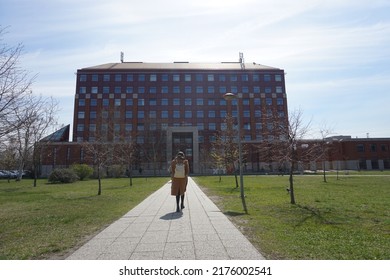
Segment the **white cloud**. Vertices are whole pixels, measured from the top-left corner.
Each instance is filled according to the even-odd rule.
[[[386,90],[389,86],[390,40],[390,2],[385,0],[313,0],[292,1],[288,0],[209,0],[187,1],[176,0],[112,1],[95,0],[19,1],[4,0],[0,15],[6,25],[11,25],[9,37],[12,42],[24,42],[27,53],[23,62],[30,71],[39,73],[35,86],[38,92],[48,96],[53,92],[71,101],[74,94],[75,80],[74,72],[79,68],[110,62],[119,62],[119,52],[124,51],[126,61],[164,62],[177,61],[238,61],[238,52],[243,51],[246,62],[255,62],[285,69],[289,104],[295,107],[301,106],[308,115],[320,120],[326,119],[337,124],[339,133],[369,130],[382,131],[382,127],[388,126],[389,118],[385,104],[389,104]],[[62,102],[66,112],[73,111],[73,102]],[[353,120],[358,120],[361,125],[355,127]],[[69,124],[73,116],[69,116]]]

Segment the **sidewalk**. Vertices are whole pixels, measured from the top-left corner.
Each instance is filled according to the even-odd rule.
[[[67,258],[73,260],[122,260],[133,259],[137,260],[176,259],[186,260],[223,259],[265,259],[200,189],[190,177],[189,179],[185,200],[185,208],[179,213],[175,213],[176,205],[175,198],[170,195],[170,182],[149,196],[141,203],[101,232]]]

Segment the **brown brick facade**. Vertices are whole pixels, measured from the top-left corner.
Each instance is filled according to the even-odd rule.
[[[188,156],[192,173],[213,173],[213,167],[209,157],[210,148],[217,132],[224,129],[224,121],[227,114],[235,116],[240,112],[243,141],[247,143],[255,143],[272,134],[271,115],[276,116],[279,122],[287,127],[288,112],[284,70],[257,64],[229,63],[123,63],[111,63],[77,70],[73,131],[73,142],[51,143],[42,157],[42,174],[47,175],[54,168],[61,166],[67,167],[74,163],[81,163],[86,161],[81,143],[96,141],[103,138],[105,142],[112,143],[123,141],[132,141],[136,143],[139,151],[136,169],[140,167],[147,173],[158,168],[160,174],[166,174],[167,164],[178,150],[183,150]],[[344,168],[356,169],[356,161],[360,168],[374,169],[389,168],[389,139],[358,142],[354,139],[346,139],[337,142],[332,141],[333,151],[329,156],[329,162],[342,161]],[[246,172],[257,172],[264,169],[257,151],[251,144],[247,144],[246,163]],[[238,95],[238,112],[236,103],[227,102],[223,97],[228,91]],[[157,162],[151,163],[150,158]]]

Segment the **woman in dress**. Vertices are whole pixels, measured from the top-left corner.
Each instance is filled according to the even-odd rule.
[[[171,161],[171,181],[172,179],[171,194],[172,196],[176,196],[176,201],[177,207],[176,212],[180,212],[181,209],[185,208],[184,203],[184,198],[188,181],[189,165],[188,161],[185,157],[184,153],[180,151],[175,158]],[[181,199],[181,204],[179,208],[180,199]]]

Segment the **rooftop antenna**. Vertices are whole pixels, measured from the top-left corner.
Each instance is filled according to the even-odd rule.
[[[122,64],[124,61],[124,52],[120,52],[120,60]]]
[[[243,53],[241,51],[239,54],[239,61],[241,68],[241,70],[245,70],[244,57]]]

